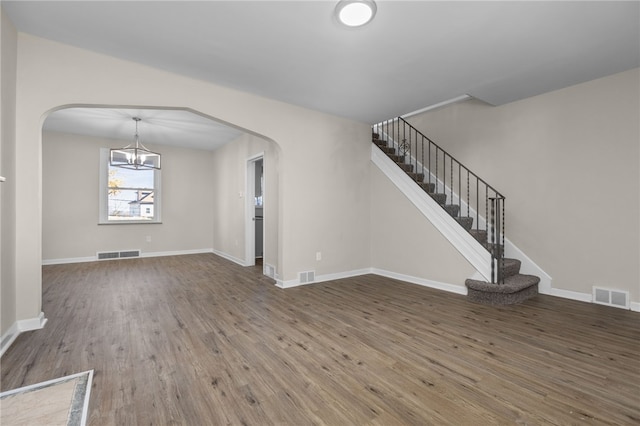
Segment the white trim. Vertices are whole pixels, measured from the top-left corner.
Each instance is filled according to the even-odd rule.
[[[640,312],[640,302],[630,302],[630,309],[631,311]]]
[[[402,115],[401,118],[405,119],[425,112],[446,106],[455,103],[462,101],[468,100],[472,98],[469,94],[465,94],[460,96],[434,104],[418,110]]]
[[[48,320],[45,317],[43,312],[39,313],[38,317],[16,321],[2,337],[0,345],[0,358],[22,332],[37,330],[44,328]]]
[[[359,276],[372,273],[370,268],[365,268],[361,269],[328,274],[319,275],[315,275],[315,280],[313,281],[302,284],[299,279],[287,280],[276,279],[276,286],[285,289],[304,285],[315,284],[323,282],[336,280]]]
[[[147,258],[148,257],[159,257],[172,256],[185,255],[196,254],[213,253],[213,248],[204,248],[202,249],[196,249],[186,250],[172,251],[150,252],[141,252],[139,257]],[[131,258],[135,260],[135,257]]]
[[[427,287],[461,295],[467,295],[467,288],[463,285],[455,285],[407,275],[376,268],[372,268],[371,273],[381,276]]]
[[[44,315],[44,312],[40,312],[39,316],[35,318],[26,319],[17,321],[17,327],[20,333],[30,331],[41,329],[45,326],[48,320]]]
[[[418,209],[487,281],[491,281],[491,255],[477,240],[455,221],[453,217],[440,207],[440,205],[421,188],[382,151],[372,144],[371,155],[372,161],[391,181]]]
[[[233,262],[241,266],[253,266],[251,265],[247,265],[244,260],[231,255],[216,249],[212,249],[212,253],[223,258]]]
[[[12,325],[2,337],[0,344],[0,358],[4,353],[8,349],[18,336],[20,333],[17,322],[14,322]]]
[[[89,257],[68,258],[50,259],[42,259],[42,265],[50,265],[63,264],[80,263],[97,261],[98,260],[96,256]]]
[[[561,289],[557,289],[551,288],[542,290],[539,285],[539,292],[542,294],[583,302],[592,303],[592,293],[585,293],[577,292]]]
[[[140,258],[172,256],[193,254],[214,253],[213,248],[206,248],[202,249],[198,249],[174,251],[148,252],[145,253],[141,251],[139,257],[132,257],[108,259],[103,259],[99,261],[120,260],[124,260]],[[68,258],[50,259],[43,259],[42,265],[54,265],[58,264],[81,263],[98,261],[97,256],[93,256],[89,257]],[[120,249],[115,251],[121,251]]]

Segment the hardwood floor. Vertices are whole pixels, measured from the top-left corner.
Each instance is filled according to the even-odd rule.
[[[479,425],[510,424],[525,425],[640,424],[640,315],[633,312],[539,295],[519,306],[492,307],[470,303],[465,297],[370,275],[283,290],[278,288],[256,268],[242,268],[212,254],[43,266],[43,309],[49,321],[43,330],[21,334],[1,359],[2,391],[87,370],[95,369],[89,412],[90,425],[228,425]]]

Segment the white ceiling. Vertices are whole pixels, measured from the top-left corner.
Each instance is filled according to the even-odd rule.
[[[226,86],[318,110],[370,123],[408,113],[467,93],[495,106],[640,66],[640,2],[586,1],[546,2],[377,1],[377,14],[372,22],[360,28],[343,28],[334,20],[333,11],[337,1],[69,1],[2,1],[2,6],[18,30]]]
[[[238,138],[243,132],[186,110],[149,109],[76,108],[68,108],[53,112],[46,119],[43,127],[44,131],[56,131],[82,135],[104,137],[132,142],[135,134],[135,124],[133,117],[142,118],[138,125],[140,142],[145,145],[172,145],[195,149],[214,150],[219,147]]]

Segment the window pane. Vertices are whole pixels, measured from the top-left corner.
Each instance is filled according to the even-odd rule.
[[[154,170],[134,170],[109,166],[109,180],[108,185],[109,187],[130,188],[141,188],[154,189]]]
[[[108,221],[114,221],[123,220],[150,221],[154,219],[155,206],[154,199],[154,170],[131,170],[114,167],[109,167],[108,186]]]
[[[146,190],[111,190],[110,188],[108,198],[108,220],[152,220],[154,217],[154,192]]]

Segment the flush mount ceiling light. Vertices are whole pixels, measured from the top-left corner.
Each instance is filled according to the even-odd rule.
[[[349,27],[359,27],[364,25],[371,21],[375,15],[377,8],[375,2],[372,0],[340,0],[336,6],[335,13],[339,22]]]
[[[139,142],[138,124],[142,119],[138,117],[131,118],[135,121],[135,145],[131,144],[123,148],[110,149],[110,162],[111,166],[137,170],[161,169],[161,154],[150,151]]]

